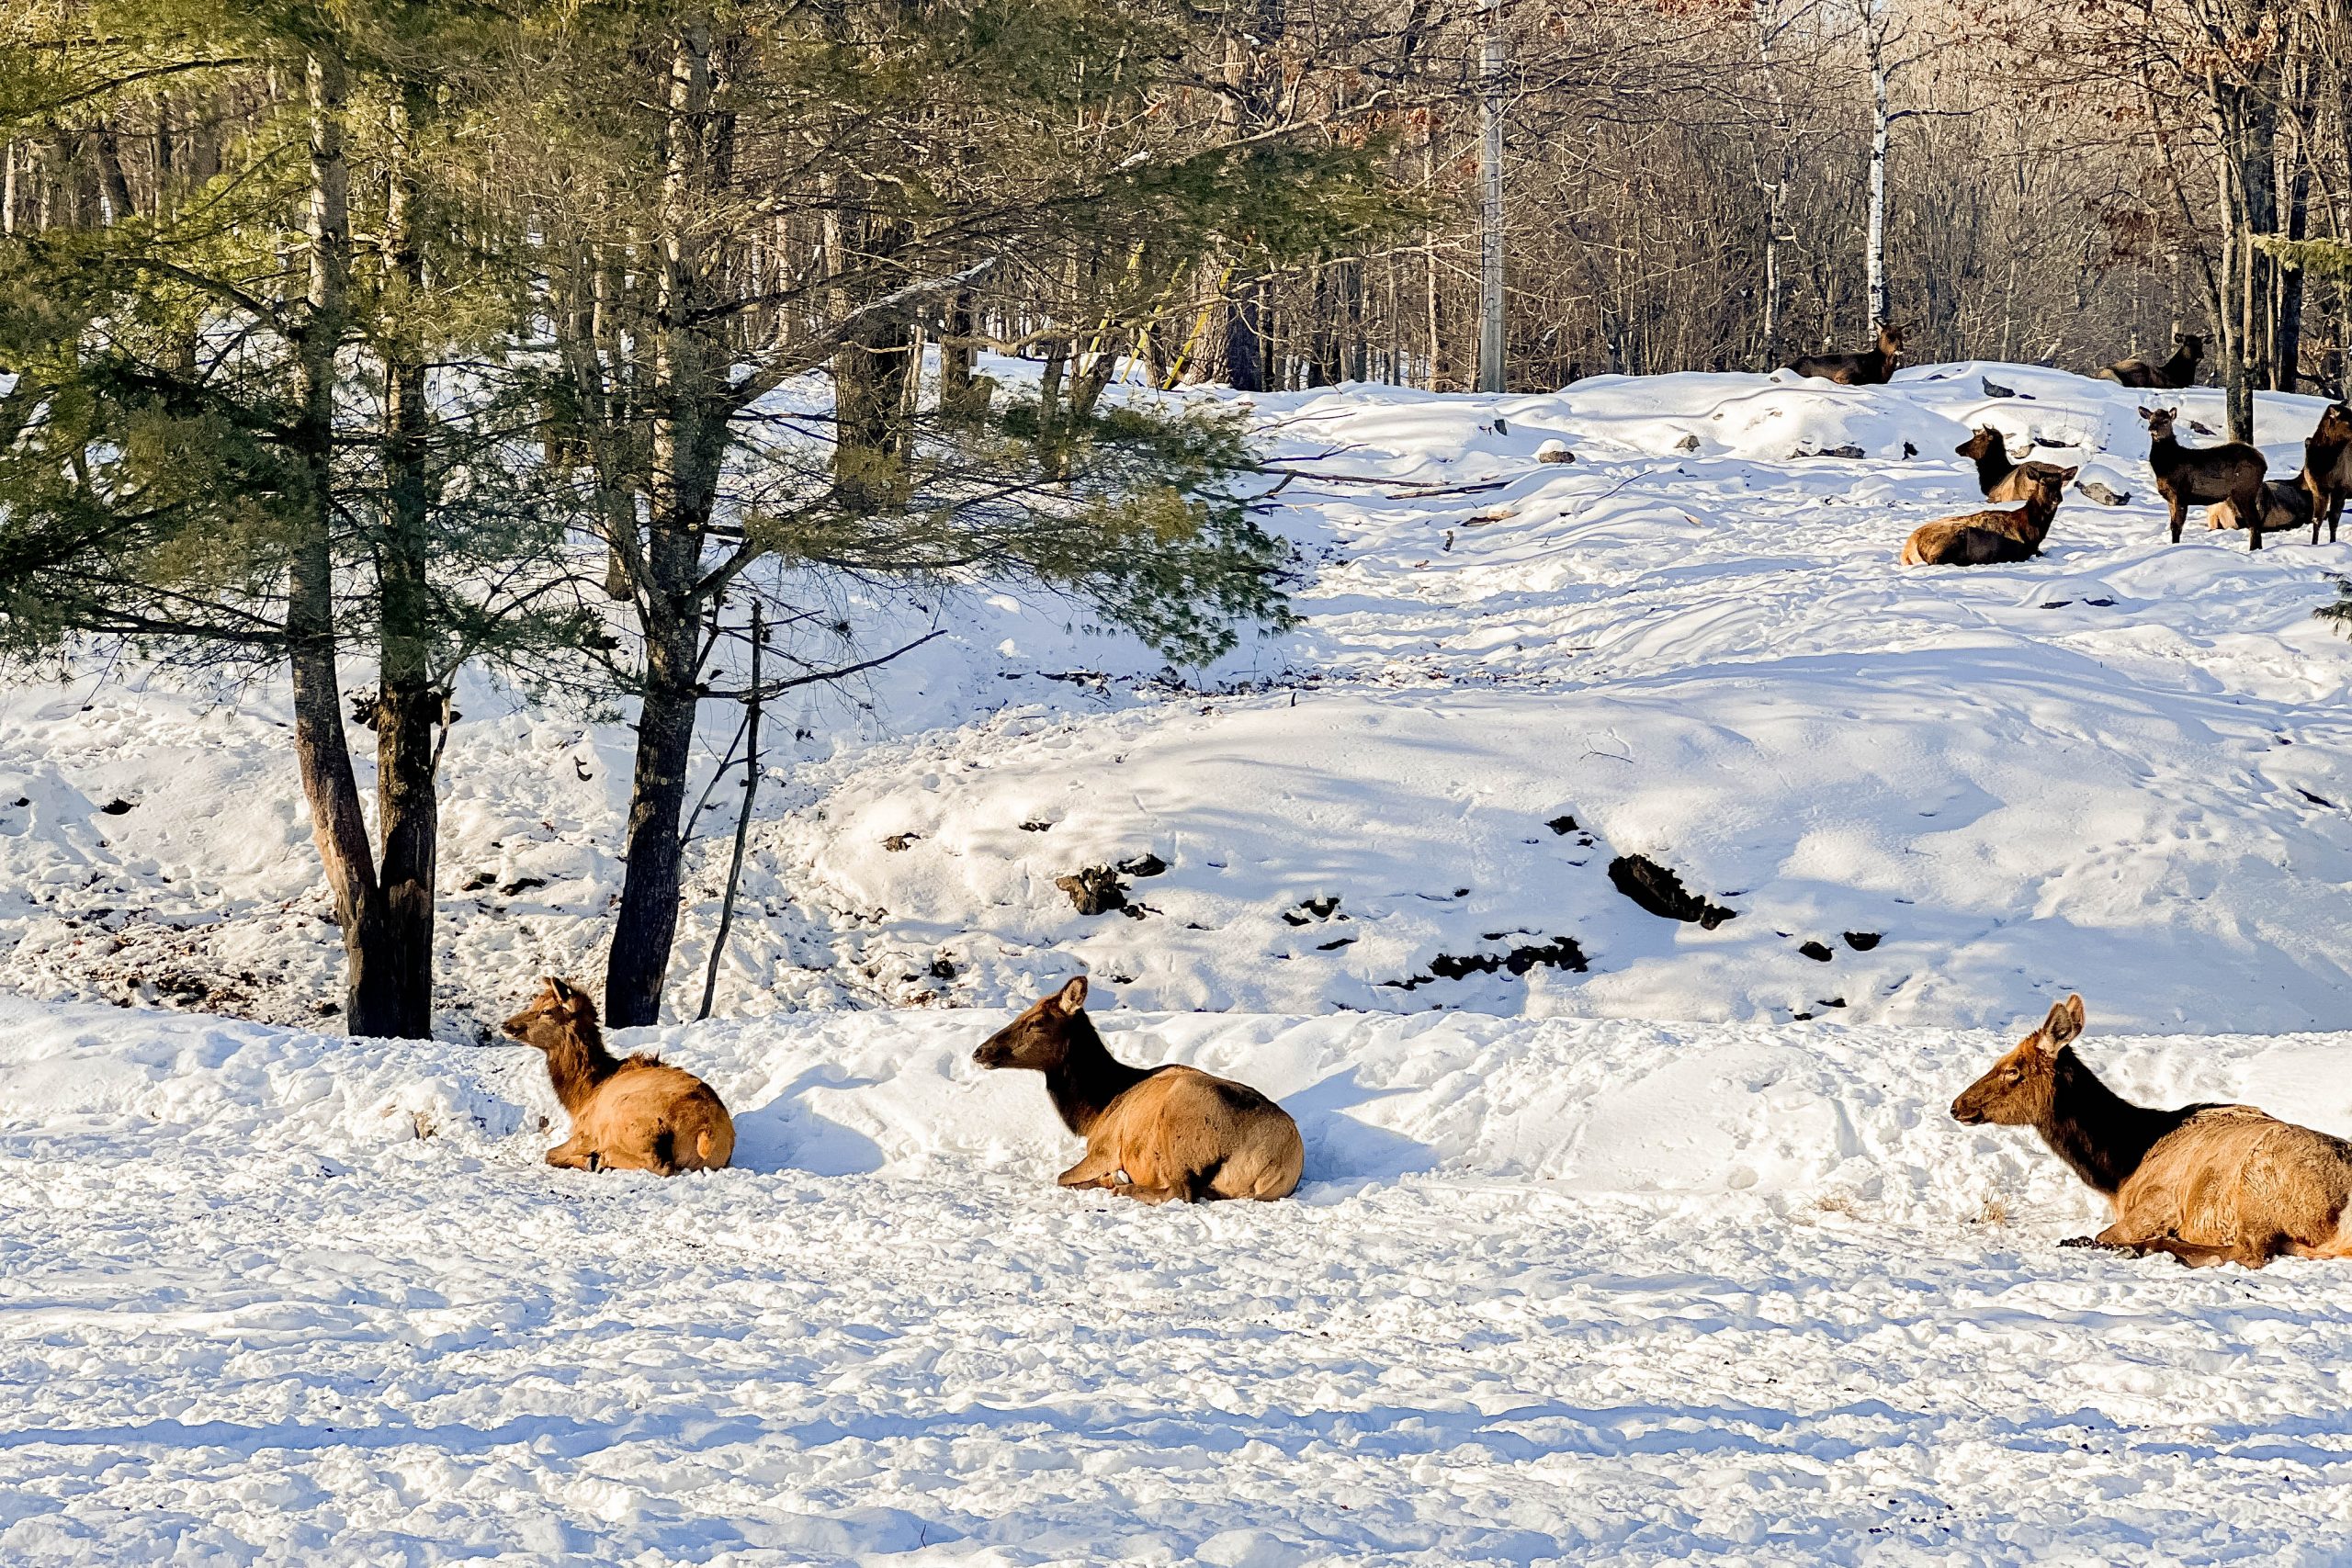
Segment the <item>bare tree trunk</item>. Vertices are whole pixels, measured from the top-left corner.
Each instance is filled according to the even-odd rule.
[[[695,15],[675,28],[668,96],[655,318],[652,479],[644,560],[636,589],[646,651],[630,806],[625,838],[627,866],[606,972],[605,1016],[617,1028],[656,1022],[679,914],[682,852],[679,832],[699,689],[701,547],[715,505],[725,417],[716,379],[725,369],[695,313],[701,291],[699,208],[708,173],[712,31],[707,17]]]
[[[762,706],[761,682],[764,626],[761,606],[755,599],[751,609],[748,705],[745,722],[746,742],[746,774],[718,928],[714,935],[697,1019],[707,1019],[711,1014],[716,985],[731,927],[760,774],[759,728]]]
[[[428,564],[433,548],[425,368],[411,350],[401,345],[389,352],[386,366],[388,423],[385,444],[389,524],[380,551],[379,691],[376,717],[384,967],[396,1014],[385,1033],[421,1039],[431,1034],[438,815],[434,729],[449,710],[435,681]],[[395,110],[394,168],[387,213],[388,270],[416,297],[422,296],[425,276],[416,222],[415,138],[425,109],[422,93],[413,90]]]
[[[1868,227],[1866,244],[1866,288],[1871,328],[1889,323],[1890,302],[1885,264],[1885,235],[1887,210],[1887,169],[1890,137],[1890,70],[1885,52],[1885,39],[1879,21],[1886,0],[1865,0],[1865,37],[1871,88],[1872,121],[1870,164]]]
[[[349,254],[348,170],[344,143],[345,73],[341,58],[325,50],[313,52],[306,68],[311,186],[307,300],[295,357],[296,438],[291,444],[303,458],[307,482],[298,514],[287,614],[297,760],[318,847],[346,947],[345,1023],[354,1035],[388,1034],[401,1021],[390,972],[383,962],[381,934],[383,906],[347,743],[336,662],[335,584],[332,548],[335,365],[347,304]]]
[[[1483,25],[1480,62],[1480,323],[1477,383],[1480,392],[1499,393],[1505,390],[1505,297],[1503,140],[1505,45],[1500,0],[1487,0]]]

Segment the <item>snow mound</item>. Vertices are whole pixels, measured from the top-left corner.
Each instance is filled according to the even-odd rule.
[[[718,1005],[724,1013],[893,1004],[1006,1006],[1080,968],[1129,1008],[2004,1025],[2053,992],[2085,988],[2133,1028],[2215,1032],[2344,1027],[2352,983],[2352,647],[2311,619],[2352,548],[2196,532],[2169,546],[2135,409],[2157,396],[2039,367],[1975,362],[1905,368],[1885,388],[1727,374],[1593,378],[1545,395],[1455,397],[1366,385],[1225,400],[1251,415],[1273,473],[1258,515],[1298,550],[1297,626],[1183,679],[1065,605],[993,592],[950,600],[880,592],[858,607],[886,636],[936,622],[953,634],[777,723]],[[181,1005],[319,1027],[340,962],[272,692],[212,703],[142,682],[0,694],[0,980],[40,998]],[[633,736],[626,727],[553,716],[469,673],[446,767],[441,1029],[481,1039],[543,973],[594,978],[608,928]],[[2120,507],[2068,496],[2041,558],[2010,567],[1897,569],[1901,541],[1919,523],[1983,505],[1958,443],[1975,426],[2131,496]],[[673,996],[695,995],[716,922],[734,789],[721,786],[696,815]],[[1735,918],[1702,928],[1646,912],[1610,872],[1636,856]],[[2276,471],[2291,471],[2321,400],[2264,395],[2256,426]],[[689,789],[695,803],[735,735],[736,714],[712,705]],[[2196,388],[2160,400],[2218,432],[2222,394]]]

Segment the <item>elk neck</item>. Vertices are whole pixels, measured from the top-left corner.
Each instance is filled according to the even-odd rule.
[[[2053,1082],[2050,1111],[2036,1129],[2048,1146],[2090,1187],[2111,1198],[2144,1159],[2155,1143],[2179,1126],[2197,1108],[2158,1110],[2134,1105],[2108,1089],[2069,1046],[2060,1049],[2052,1064]]]
[[[592,1099],[598,1088],[618,1069],[619,1063],[605,1050],[597,1023],[582,1021],[564,1029],[557,1043],[545,1051],[551,1085],[567,1112],[576,1113]]]
[[[1061,1066],[1046,1071],[1046,1085],[1057,1111],[1071,1132],[1083,1138],[1115,1098],[1150,1075],[1148,1071],[1119,1062],[1109,1054],[1090,1019],[1081,1011],[1069,1020],[1067,1051]]]

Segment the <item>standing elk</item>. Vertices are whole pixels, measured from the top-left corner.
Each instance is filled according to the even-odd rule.
[[[2021,502],[2029,499],[2036,474],[2069,474],[2075,470],[2062,470],[2055,465],[2030,460],[2019,464],[2009,459],[2002,434],[1987,426],[1974,428],[1969,440],[1955,448],[1956,455],[1973,460],[1981,491],[1987,500],[1998,502]]]
[[[641,1054],[616,1060],[604,1045],[594,1004],[582,990],[551,976],[531,1005],[503,1024],[507,1036],[543,1051],[554,1092],[573,1122],[571,1136],[545,1155],[548,1165],[574,1169],[643,1169],[667,1177],[684,1171],[726,1168],[736,1140],[731,1118],[714,1090],[692,1074]]]
[[[2094,373],[2095,378],[2110,380],[2130,388],[2147,389],[2178,389],[2193,385],[2204,345],[2203,339],[2196,334],[2174,333],[2176,350],[2170,358],[2159,365],[2152,365],[2145,359],[2138,356],[2120,360]]]
[[[2340,1258],[2351,1255],[2352,1142],[2276,1119],[2251,1106],[2209,1103],[2163,1110],[2136,1106],[2109,1090],[2078,1057],[2071,1045],[2085,1027],[2084,1003],[2076,994],[2052,1007],[2043,1023],[1953,1101],[1951,1114],[1962,1124],[2032,1126],[2052,1151],[2112,1204],[2115,1221],[2095,1237],[2073,1237],[2062,1246],[2094,1246],[2137,1255],[2165,1253],[2192,1267],[2233,1261],[2258,1269],[2274,1258]]]
[[[2150,462],[2158,490],[2168,504],[2171,543],[2180,542],[2188,507],[2194,503],[2230,502],[2234,516],[2245,521],[2252,551],[2262,549],[2265,521],[2261,500],[2268,464],[2260,450],[2247,444],[2231,443],[2210,448],[2188,448],[2175,436],[2176,411],[2141,408],[2138,414],[2148,423],[2151,439]]]
[[[1899,557],[1900,565],[1978,565],[2027,560],[2040,552],[2061,499],[2064,486],[2078,470],[2033,464],[2044,471],[2030,477],[2023,506],[2014,511],[1990,510],[1939,520],[1921,525],[1910,535]]]
[[[1221,1199],[1280,1200],[1295,1190],[1304,1165],[1303,1143],[1294,1119],[1256,1089],[1182,1065],[1135,1067],[1112,1058],[1084,1010],[1088,982],[1080,976],[1034,1005],[977,1048],[972,1059],[984,1069],[1023,1068],[1041,1072],[1057,1111],[1069,1131],[1087,1141],[1085,1156],[1057,1179],[1066,1188],[1098,1187],[1149,1203]]]
[[[1822,378],[1839,384],[1860,386],[1886,384],[1900,362],[1905,328],[1883,323],[1878,326],[1875,347],[1856,353],[1827,354],[1798,357],[1788,367],[1801,376]]]
[[[2324,513],[2331,544],[2336,541],[2338,525],[2347,495],[2352,497],[2352,405],[2336,401],[2324,410],[2317,427],[2305,443],[2305,464],[2301,479],[2311,503],[2312,542],[2317,544]]]

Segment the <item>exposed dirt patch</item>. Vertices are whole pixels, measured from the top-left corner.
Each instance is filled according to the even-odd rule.
[[[1665,918],[1699,925],[1709,931],[1737,916],[1737,911],[1711,902],[1686,890],[1677,874],[1639,854],[1614,858],[1607,871],[1613,886],[1648,912]]]

